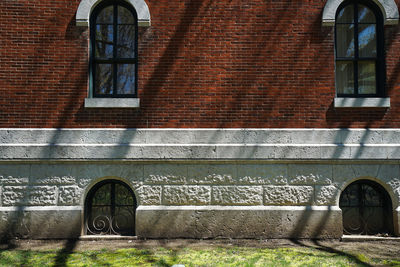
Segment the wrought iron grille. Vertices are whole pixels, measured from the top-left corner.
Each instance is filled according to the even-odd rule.
[[[88,195],[86,203],[86,230],[87,234],[100,235],[134,235],[136,202],[133,192],[128,186],[121,182],[116,180],[109,180],[100,183],[93,188]]]
[[[378,184],[367,180],[361,180],[349,185],[343,192],[341,196],[339,205],[342,210],[344,234],[349,234],[373,235],[377,234],[391,234],[393,229],[392,214],[392,207],[390,198],[384,188]]]

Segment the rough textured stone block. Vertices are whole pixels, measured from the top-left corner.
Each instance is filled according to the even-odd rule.
[[[77,180],[77,184],[80,188],[85,189],[90,185],[93,180],[89,178],[78,178]]]
[[[25,204],[28,196],[28,191],[27,193],[28,187],[26,186],[3,186],[2,195],[2,204],[5,206],[11,206],[16,205]]]
[[[238,173],[238,183],[241,184],[287,184],[287,164],[250,164],[244,165],[237,165]]]
[[[214,186],[212,189],[212,204],[217,205],[262,205],[263,199],[262,190],[262,186]]]
[[[56,176],[53,176],[49,177],[39,178],[33,181],[32,182],[36,184],[40,184],[57,185],[71,185],[76,184],[76,182],[75,177],[71,176],[60,176],[62,177]]]
[[[79,205],[81,200],[82,192],[83,190],[77,186],[61,186],[59,189],[59,199],[58,204],[61,205]]]
[[[35,187],[25,186],[4,186],[3,189],[2,196],[3,206],[22,205],[57,205],[57,190],[56,186],[39,186]]]
[[[166,205],[203,205],[210,204],[211,198],[211,186],[165,186],[163,193],[163,199],[162,203]]]
[[[138,207],[136,218],[137,235],[140,237],[153,238],[215,238],[219,237],[234,238],[337,238],[341,237],[343,233],[341,221],[342,221],[341,210],[334,207],[328,208],[314,209],[310,207],[305,207],[301,209],[280,207],[230,207],[218,208],[214,206],[204,207],[200,207],[192,209],[175,207],[157,206]]]
[[[332,184],[332,165],[312,164],[289,164],[288,167],[289,184],[300,184],[304,185],[321,184]]]
[[[185,184],[187,177],[187,165],[177,164],[153,164],[149,165],[144,165],[144,182],[147,184]]]
[[[236,164],[230,164],[194,164],[188,166],[188,175],[190,184],[230,184],[234,183],[237,176],[237,168]]]
[[[146,185],[137,189],[137,198],[138,204],[143,205],[160,205],[161,201],[161,197],[162,187],[160,186],[146,186]]]
[[[393,179],[392,179],[386,182],[389,184],[392,189],[396,189],[400,187],[400,179],[395,178]]]
[[[283,205],[281,204],[290,205],[304,205],[311,204],[313,200],[313,187],[309,186],[264,186],[264,204],[269,205]]]
[[[339,203],[336,203],[339,196],[341,192],[338,188],[332,185],[328,185],[330,186],[315,186],[315,204],[320,205],[339,205]]]
[[[35,187],[29,188],[29,195],[27,203],[29,205],[56,205],[57,203],[57,187],[55,186],[39,186]]]

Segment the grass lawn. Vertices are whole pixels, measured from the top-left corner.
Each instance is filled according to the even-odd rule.
[[[171,248],[159,246],[148,248],[127,248],[105,249],[95,250],[87,249],[75,251],[67,251],[64,249],[53,250],[49,249],[42,250],[22,249],[5,249],[0,251],[0,265],[3,266],[171,266],[175,264],[181,264],[185,266],[369,266],[373,265],[388,266],[400,266],[400,260],[391,259],[373,258],[367,256],[361,253],[349,253],[341,251],[331,251],[313,247],[284,247],[274,248],[240,247],[226,247],[222,246],[204,247]]]

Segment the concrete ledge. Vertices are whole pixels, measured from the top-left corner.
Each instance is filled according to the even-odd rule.
[[[232,160],[236,159],[243,160],[348,160],[400,160],[400,129],[17,129],[0,129],[0,159],[7,160],[39,160],[46,159],[85,160],[106,160],[110,159],[153,160],[163,159],[188,160]]]
[[[7,160],[44,160],[52,159],[75,160],[114,160],[118,159],[147,160],[171,159],[178,160],[292,160],[362,160],[400,160],[400,145],[326,145],[286,145],[284,146],[276,145],[165,145],[78,145],[80,146],[63,144],[56,145],[14,144],[0,145],[0,159]]]
[[[335,98],[334,101],[334,107],[337,108],[389,108],[390,106],[390,98],[348,98],[344,97],[342,98]]]
[[[138,108],[140,105],[140,99],[136,98],[86,98],[85,101],[84,107],[87,108]]]
[[[86,241],[92,241],[109,240],[136,240],[138,239],[137,236],[129,236],[111,235],[84,235],[79,237],[79,240]]]
[[[400,242],[400,237],[393,237],[387,236],[389,237],[377,236],[359,235],[344,235],[341,237],[341,241],[346,242],[355,242],[374,241],[396,241]]]
[[[138,237],[153,238],[216,238],[220,237],[235,238],[340,238],[343,232],[341,223],[342,219],[341,210],[337,207],[319,207],[309,206],[305,207],[291,206],[252,206],[248,207],[234,206],[186,206],[182,207],[162,206],[139,206],[136,215],[136,230]]]

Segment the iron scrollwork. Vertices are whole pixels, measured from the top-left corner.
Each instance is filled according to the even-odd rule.
[[[375,183],[368,181],[362,180],[349,185],[343,192],[340,199],[340,208],[342,209],[344,233],[347,234],[372,235],[381,234],[390,234],[392,231],[391,221],[392,221],[391,211],[392,211],[390,198],[382,187]]]
[[[87,234],[100,235],[134,235],[134,229],[136,203],[133,192],[125,185],[118,181],[112,180],[95,187],[92,194],[88,194],[86,224]]]

